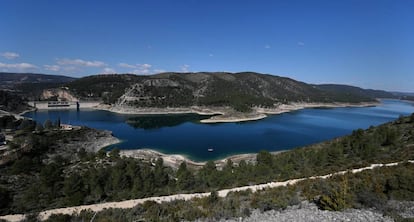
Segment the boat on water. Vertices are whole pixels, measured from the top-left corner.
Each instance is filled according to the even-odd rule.
[[[208,152],[213,152],[215,150],[212,148],[208,148]]]

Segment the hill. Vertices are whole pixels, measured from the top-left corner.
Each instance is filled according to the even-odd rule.
[[[33,73],[12,73],[0,72],[0,90],[10,91],[26,100],[38,100],[43,91],[43,90],[53,88],[60,87],[62,84],[73,81],[76,79],[71,77],[58,75],[35,74]]]
[[[81,78],[71,82],[65,84],[78,98],[87,99],[103,99],[106,104],[115,103],[119,97],[121,97],[125,92],[125,90],[140,79],[145,77],[140,77],[136,75],[130,74],[109,74],[107,75],[94,75]]]
[[[75,80],[75,78],[70,77],[66,76],[54,75],[41,74],[27,73],[16,73],[0,72],[0,87],[8,89],[13,89],[16,85],[32,83],[32,84],[47,83],[62,83],[69,82]]]
[[[365,100],[369,100],[373,98],[399,98],[393,94],[393,93],[381,90],[363,89],[358,87],[346,85],[332,84],[321,84],[319,85],[315,85],[317,88],[331,93],[335,95],[335,98],[346,100],[351,98],[355,100],[356,101]]]
[[[352,86],[331,84],[317,85],[309,84],[285,77],[251,72],[230,73],[220,72],[176,73],[170,72],[153,75],[142,76],[131,74],[110,74],[89,76],[77,79],[63,76],[23,73],[0,73],[1,89],[12,91],[26,100],[42,100],[45,90],[52,92],[64,88],[68,93],[81,100],[88,100],[103,101],[111,111],[120,112],[154,113],[185,112],[190,112],[216,114],[223,114],[208,121],[212,122],[225,121],[240,121],[264,118],[266,113],[279,113],[306,107],[333,106],[376,102],[376,98],[398,98],[393,94],[385,91],[365,89]],[[282,104],[290,106],[283,107]]]
[[[238,111],[244,112],[249,111],[254,107],[273,107],[278,104],[284,104],[294,102],[314,103],[318,102],[323,103],[342,102],[347,103],[372,102],[378,97],[385,97],[392,98],[392,94],[383,91],[367,90],[351,86],[327,85],[312,85],[284,77],[248,72],[235,73],[215,72],[201,72],[197,73],[164,73],[147,76],[140,76],[128,74],[118,75],[101,75],[85,77],[66,84],[78,97],[91,98],[101,98],[107,103],[115,106],[140,107],[155,107],[159,108],[172,107],[207,106],[218,107],[229,106]]]
[[[17,95],[12,92],[0,90],[0,111],[5,111],[9,112],[18,113],[22,112],[28,109],[30,107],[27,105],[27,101],[25,101],[21,96]]]
[[[414,101],[414,93],[404,92],[392,92],[395,96],[396,97],[400,99],[405,100]]]

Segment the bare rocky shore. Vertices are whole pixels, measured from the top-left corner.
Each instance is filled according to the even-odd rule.
[[[148,108],[124,106],[117,106],[101,105],[95,108],[112,112],[123,114],[159,115],[166,114],[184,114],[195,113],[201,115],[211,115],[212,117],[199,121],[203,123],[238,122],[259,120],[265,118],[269,115],[279,114],[308,108],[327,108],[350,107],[366,107],[379,105],[380,102],[347,103],[309,103],[295,102],[297,103],[281,104],[273,108],[254,107],[251,112],[247,113],[238,112],[230,107],[204,107],[194,106],[190,107],[164,108]]]
[[[169,166],[175,169],[177,169],[181,163],[186,162],[187,166],[194,168],[201,168],[207,162],[200,162],[194,161],[183,155],[175,154],[165,154],[154,150],[148,149],[136,149],[134,150],[121,150],[119,155],[123,156],[130,157],[143,160],[144,161],[154,161],[159,158],[162,158],[165,165]],[[257,153],[252,153],[250,154],[241,154],[229,156],[225,158],[215,161],[216,167],[221,168],[226,164],[226,161],[230,159],[234,164],[238,164],[242,160],[249,162],[255,162]],[[278,151],[276,152],[271,152],[274,154],[279,153],[284,151]]]

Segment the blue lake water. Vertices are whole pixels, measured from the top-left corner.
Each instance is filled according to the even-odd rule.
[[[94,128],[109,130],[123,142],[115,146],[121,149],[149,148],[170,154],[181,154],[198,161],[223,158],[228,155],[257,152],[261,150],[276,151],[290,149],[295,147],[307,145],[349,134],[354,130],[360,128],[364,129],[396,119],[401,115],[408,115],[414,112],[414,107],[413,103],[395,100],[382,100],[382,104],[375,107],[349,108],[315,109],[306,109],[278,115],[273,115],[261,120],[239,123],[200,124],[198,120],[209,117],[196,115],[163,115],[147,116],[118,114],[99,110],[71,110],[39,111],[27,113],[24,115],[42,123],[48,119],[55,121],[60,118],[61,122],[74,125],[82,125]],[[208,152],[208,148],[213,148],[215,152]]]

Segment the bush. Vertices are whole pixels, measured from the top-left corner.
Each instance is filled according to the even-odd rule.
[[[70,215],[62,214],[54,214],[50,216],[46,221],[47,222],[71,222],[72,217]]]

